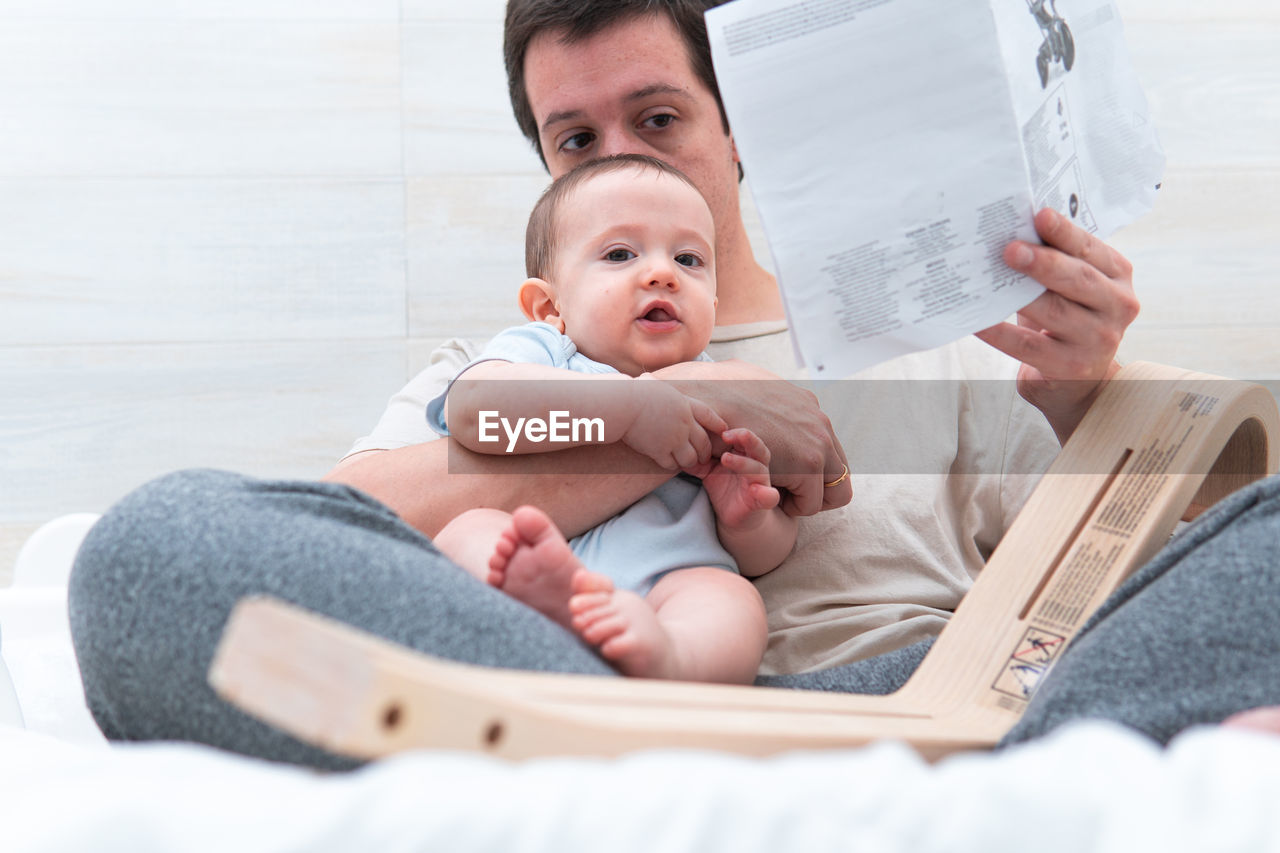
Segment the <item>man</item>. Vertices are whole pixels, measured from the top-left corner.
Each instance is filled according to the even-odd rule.
[[[244,716],[214,697],[203,678],[229,609],[246,594],[273,594],[415,648],[482,664],[604,674],[611,671],[565,631],[446,562],[425,539],[460,511],[475,506],[539,505],[568,533],[576,533],[623,508],[669,476],[613,445],[514,458],[476,457],[440,442],[414,443],[418,430],[392,408],[380,429],[322,483],[260,482],[214,472],[182,473],[151,484],[123,501],[89,534],[69,589],[71,621],[90,708],[109,737],[130,739],[191,739],[269,758],[332,766],[345,764]],[[941,403],[885,400],[897,431],[948,411],[945,430],[913,451],[910,471],[896,462],[867,478],[882,450],[900,461],[903,447],[876,444],[884,430],[875,405],[847,404],[836,420],[845,429],[859,495],[853,503],[843,448],[811,396],[784,383],[704,381],[774,375],[739,361],[699,366],[668,374],[734,424],[749,426],[771,446],[775,483],[788,491],[791,512],[809,517],[794,558],[771,574],[762,592],[778,614],[767,664],[774,672],[831,667],[816,673],[777,677],[769,683],[868,692],[892,691],[911,672],[1019,505],[1027,485],[999,475],[1020,468],[1072,431],[1098,389],[1114,373],[1116,346],[1136,311],[1128,264],[1114,251],[1054,216],[1042,212],[1036,222],[1046,246],[1011,245],[1005,258],[1049,289],[1019,317],[958,345],[886,365],[880,376],[946,378]],[[738,356],[771,366],[785,365],[787,346],[776,285],[752,257],[737,208],[738,161],[706,61],[700,2],[516,2],[507,9],[508,68],[517,115],[555,177],[583,158],[628,151],[665,158],[693,178],[714,210],[721,279],[718,358]],[[1187,674],[1187,655],[1134,659],[1132,637],[1154,626],[1175,635],[1188,611],[1203,601],[1247,620],[1268,619],[1278,596],[1251,556],[1275,531],[1279,486],[1271,483],[1237,498],[1144,571],[1104,608],[1108,615],[1047,679],[1019,737],[1086,713],[1129,720],[1158,736],[1255,704],[1267,684],[1241,681],[1175,708],[1169,697],[1195,673],[1215,673],[1213,654]],[[1017,358],[1018,389],[1040,412],[968,378],[991,375],[992,346]],[[472,354],[460,346],[403,395],[410,401]],[[1252,631],[1251,659],[1266,668],[1280,653],[1266,631]],[[1139,705],[1125,702],[1125,679],[1152,685]],[[1204,554],[1223,547],[1240,556],[1226,573]],[[1255,584],[1248,601],[1231,601],[1241,576]],[[1221,644],[1204,628],[1209,652]]]
[[[764,381],[704,384],[700,392],[732,423],[749,424],[772,448],[776,483],[791,490],[794,509],[801,514],[845,506],[806,523],[796,555],[774,576],[759,582],[774,619],[765,672],[786,673],[841,665],[936,636],[1058,446],[1044,427],[1046,420],[1062,441],[1075,427],[1099,385],[1117,369],[1113,358],[1124,329],[1137,313],[1128,264],[1116,252],[1048,211],[1038,219],[1046,241],[1059,247],[1016,244],[1008,253],[1050,289],[1023,312],[1024,326],[1004,324],[981,333],[984,340],[1024,360],[1019,388],[1044,416],[1013,398],[1011,379],[1015,364],[976,339],[866,372],[858,378],[905,381],[830,388],[822,401],[844,443],[831,444],[814,403],[783,384]],[[725,359],[740,359],[783,375],[795,372],[777,284],[754,258],[738,205],[739,162],[713,75],[702,13],[711,3],[695,0],[650,4],[635,2],[580,3],[563,0],[515,0],[508,5],[505,52],[512,104],[519,124],[555,178],[587,159],[618,153],[644,153],[666,160],[693,178],[714,212],[720,285],[716,335],[709,352],[719,363],[663,374],[688,379],[766,379],[772,375]],[[586,476],[544,495],[540,479],[503,477],[511,460],[472,459],[431,440],[419,413],[444,380],[466,362],[459,351],[405,389],[401,427],[375,431],[332,477],[384,501],[429,536],[458,512],[481,503],[509,510],[522,503],[536,503],[573,532],[607,518],[639,497],[647,478]],[[447,489],[399,491],[401,486],[438,480],[449,453],[454,483]],[[821,484],[839,480],[846,460],[858,485],[858,502],[848,505],[848,481],[826,490]],[[571,471],[579,466],[558,454],[540,463]],[[923,422],[913,412],[925,404],[931,413]],[[800,460],[825,458],[821,470]],[[636,471],[636,463],[614,459],[612,463]],[[724,399],[727,393],[746,394],[750,400]],[[477,476],[458,476],[469,465]],[[909,380],[948,380],[930,385]]]

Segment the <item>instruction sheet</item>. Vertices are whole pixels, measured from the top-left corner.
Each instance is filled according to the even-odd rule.
[[[806,0],[737,0],[706,12],[717,80],[775,263],[799,356],[815,377],[838,378],[892,357],[937,346],[1005,320],[1041,293],[1041,285],[1005,266],[1002,251],[1013,238],[1038,242],[1031,219],[1039,208],[1052,207],[1101,239],[1151,208],[1165,163],[1124,43],[1120,16],[1111,0]]]

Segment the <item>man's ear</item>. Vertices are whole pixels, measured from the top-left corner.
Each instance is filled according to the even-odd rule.
[[[550,324],[563,334],[565,327],[558,308],[551,285],[542,279],[534,277],[523,282],[519,288],[518,297],[522,312],[530,321],[540,321]]]

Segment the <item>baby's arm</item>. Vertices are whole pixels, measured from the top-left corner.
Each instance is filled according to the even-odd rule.
[[[493,454],[520,454],[562,450],[577,445],[622,442],[670,470],[706,462],[712,450],[707,430],[719,433],[726,425],[706,404],[684,395],[666,383],[646,375],[635,378],[618,373],[589,374],[543,365],[492,360],[473,365],[451,386],[444,405],[450,434],[471,451]],[[547,427],[552,421],[557,412],[564,431],[559,440],[549,440]],[[568,428],[569,420],[583,419],[598,425],[579,430]],[[545,424],[535,431],[523,428],[536,418]]]
[[[718,460],[692,471],[703,476],[703,483],[716,514],[718,536],[725,549],[735,558],[742,576],[757,577],[774,569],[789,555],[796,541],[798,519],[785,513],[779,506],[780,494],[770,483],[768,449],[760,438],[748,429],[738,428],[724,431],[721,436],[729,448]]]

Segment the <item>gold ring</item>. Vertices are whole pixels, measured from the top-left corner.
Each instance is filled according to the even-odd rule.
[[[849,478],[850,471],[846,463],[843,467],[842,474],[836,479],[830,482],[824,482],[824,488],[831,488],[839,485]]]

